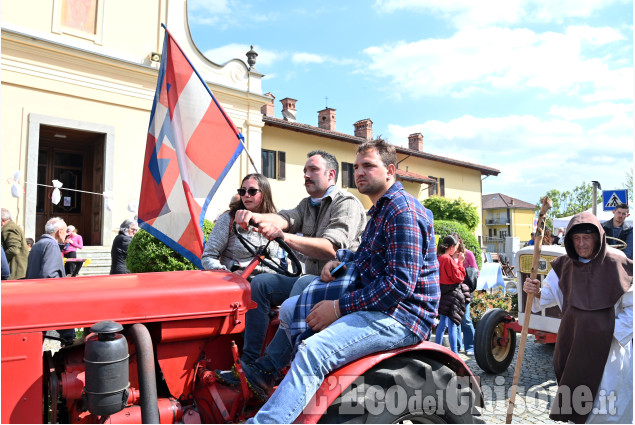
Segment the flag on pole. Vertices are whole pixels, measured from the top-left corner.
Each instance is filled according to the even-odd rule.
[[[223,179],[243,149],[243,137],[226,114],[206,84],[166,28],[162,55],[154,101],[151,113],[146,146],[138,214],[139,226],[201,268],[201,256],[204,246],[204,237],[202,228],[207,207]]]

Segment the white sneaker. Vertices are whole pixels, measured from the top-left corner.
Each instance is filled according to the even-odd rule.
[[[474,355],[474,351],[472,350],[468,351],[466,353],[467,356],[472,356]]]

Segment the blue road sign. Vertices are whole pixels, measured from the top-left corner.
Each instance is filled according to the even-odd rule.
[[[614,210],[617,205],[621,203],[627,203],[628,199],[628,192],[625,188],[621,190],[603,190],[603,211],[609,211]]]

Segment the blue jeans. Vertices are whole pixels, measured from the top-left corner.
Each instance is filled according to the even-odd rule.
[[[475,332],[470,312],[470,303],[465,304],[465,314],[462,321],[461,325],[458,330],[457,341],[459,350],[463,347],[466,353],[469,351],[474,351],[474,336]]]
[[[299,295],[304,289],[316,276],[310,275],[306,275],[299,278],[295,277],[289,277],[277,274],[263,273],[254,277],[251,282],[251,299],[258,304],[257,308],[248,310],[246,314],[243,353],[241,357],[241,361],[249,363],[255,362],[260,356],[266,335],[270,319],[269,314],[271,310],[271,305],[276,306],[282,304],[291,294],[295,295]]]
[[[308,338],[301,343],[287,374],[269,400],[265,403],[254,417],[249,419],[246,423],[277,423],[282,424],[291,423],[297,418],[316,392],[327,374],[357,359],[376,352],[389,350],[418,343],[421,339],[403,325],[394,319],[378,311],[359,311],[342,317],[320,332]],[[288,317],[287,312],[283,316]]]
[[[451,321],[449,317],[444,315],[439,314],[440,321],[437,327],[435,343],[442,345],[443,336],[445,332],[446,326],[448,329],[448,336],[450,347],[453,352],[458,354],[457,339],[458,329],[458,325]]]
[[[293,347],[293,343],[298,335],[290,335],[288,325],[293,319],[295,308],[299,295],[293,295],[282,303],[279,312],[280,325],[270,344],[267,347],[262,357],[258,358],[254,363],[261,370],[275,374],[281,372],[291,361]],[[301,289],[294,286],[292,293],[297,293],[296,289]],[[303,290],[307,285],[302,285]]]

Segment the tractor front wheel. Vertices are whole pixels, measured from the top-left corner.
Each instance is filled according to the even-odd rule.
[[[485,372],[496,374],[504,372],[509,366],[513,359],[515,353],[516,339],[516,335],[514,331],[510,329],[507,330],[507,341],[504,337],[505,326],[507,322],[506,318],[509,314],[501,309],[491,309],[485,313],[479,321],[475,332],[474,345],[474,350],[475,358],[478,364]]]
[[[441,363],[423,356],[410,354],[406,356],[397,356],[388,359],[370,369],[347,388],[342,393],[329,407],[320,420],[320,423],[474,423],[473,413],[478,413],[474,407],[475,396],[466,381],[458,379],[455,372]]]

